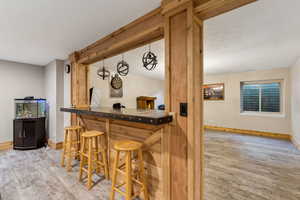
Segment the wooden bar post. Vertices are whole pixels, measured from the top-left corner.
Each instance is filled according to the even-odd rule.
[[[174,113],[174,121],[165,127],[161,142],[162,160],[162,195],[154,199],[171,200],[203,200],[203,161],[204,157],[203,152],[203,100],[202,93],[203,71],[203,30],[202,26],[203,20],[213,17],[228,11],[256,1],[255,0],[162,0],[161,7],[134,21],[83,49],[77,51],[70,55],[70,61],[72,66],[71,75],[71,83],[72,87],[71,96],[72,105],[75,106],[89,105],[88,84],[88,65],[101,60],[144,45],[165,37],[165,70],[166,74],[165,97],[166,111]],[[180,103],[187,103],[187,116],[180,115]],[[72,114],[72,125],[78,124],[78,117]],[[106,129],[111,136],[113,133],[106,125]],[[123,129],[128,128],[123,125]]]
[[[88,65],[79,64],[78,61],[79,57],[77,52],[73,52],[69,57],[69,58],[71,65],[71,102],[72,106],[78,106],[87,105],[89,104],[89,100],[88,91],[89,91],[88,84],[88,72],[89,68]],[[73,125],[77,125],[78,123],[78,118],[75,114],[71,114],[71,124]]]
[[[176,112],[176,124],[171,126],[170,135],[170,172],[171,185],[170,186],[170,199],[175,200],[201,200],[203,188],[203,167],[202,163],[203,153],[203,140],[202,105],[203,101],[201,88],[203,79],[203,63],[202,42],[203,38],[202,29],[202,21],[195,16],[194,11],[196,4],[194,1],[179,1],[173,0],[165,4],[162,11],[165,21],[165,41],[166,81],[166,105],[168,112]],[[180,114],[180,105],[187,102],[188,110],[188,115],[184,116]]]

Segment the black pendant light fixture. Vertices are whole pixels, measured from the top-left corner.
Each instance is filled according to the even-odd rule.
[[[120,61],[117,65],[117,71],[119,75],[124,76],[128,75],[129,71],[129,64],[125,61],[124,60],[124,54],[122,54],[122,61]]]
[[[110,72],[106,69],[104,64],[104,60],[103,59],[102,64],[103,66],[97,70],[97,75],[103,79],[104,80],[109,77],[110,77]]]
[[[151,50],[151,44],[149,44],[149,50],[143,54],[142,63],[143,61],[143,67],[150,71],[154,70],[156,67],[158,63],[157,58],[157,57]]]

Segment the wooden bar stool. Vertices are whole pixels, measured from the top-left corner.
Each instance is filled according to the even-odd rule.
[[[83,180],[82,179],[83,172],[86,172],[87,174],[88,179],[87,184],[88,189],[90,190],[92,186],[92,176],[94,172],[100,173],[101,168],[104,169],[104,174],[106,179],[109,179],[108,165],[107,156],[107,149],[105,145],[99,145],[101,142],[101,138],[105,137],[105,133],[104,132],[94,131],[87,131],[82,134],[82,144],[80,154],[80,162],[79,177],[79,181]],[[100,157],[101,159],[98,158]]]
[[[117,141],[113,147],[116,151],[116,155],[114,163],[113,171],[112,184],[112,188],[110,200],[114,200],[115,196],[115,192],[117,192],[124,196],[126,200],[131,200],[140,194],[133,194],[133,183],[138,184],[141,188],[139,193],[144,192],[144,200],[149,200],[148,192],[146,184],[144,164],[142,152],[142,143],[137,142],[128,140],[122,141]],[[132,158],[134,153],[137,153],[137,162],[135,163],[138,169],[138,175],[133,174],[132,165]],[[125,165],[119,166],[120,153],[125,153]],[[124,176],[124,182],[117,185],[117,177],[118,173]],[[119,188],[126,184],[125,193]],[[125,166],[125,172],[123,168],[124,168]]]
[[[65,159],[67,159],[67,171],[71,171],[72,168],[71,163],[73,158],[79,158],[80,146],[80,136],[83,131],[83,127],[79,126],[69,126],[64,129],[64,136],[63,149],[61,159],[61,166],[64,167],[65,167]]]

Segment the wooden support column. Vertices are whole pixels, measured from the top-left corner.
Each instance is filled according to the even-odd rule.
[[[71,104],[74,106],[79,106],[88,105],[89,103],[89,99],[88,90],[89,92],[88,83],[88,69],[89,71],[88,65],[80,64],[78,62],[78,57],[79,59],[77,52],[75,52],[70,55],[69,59],[71,64]],[[74,125],[78,123],[77,115],[73,114],[71,116],[71,124]]]
[[[165,24],[165,46],[166,50],[165,54],[166,66],[166,92],[165,97],[168,112],[176,112],[176,123],[171,126],[170,135],[170,172],[170,199],[175,200],[201,200],[203,188],[203,140],[202,105],[203,101],[201,88],[203,79],[203,63],[202,42],[203,38],[202,29],[202,21],[195,16],[194,11],[196,4],[194,1],[176,1],[174,0],[164,5],[162,12],[164,16]],[[180,103],[187,103],[188,107],[188,116],[180,116]]]
[[[71,99],[74,106],[88,105],[89,101],[88,70],[88,65],[106,58],[108,58],[165,37],[165,69],[166,73],[165,102],[167,111],[174,113],[174,122],[164,128],[161,144],[162,162],[157,167],[162,169],[162,191],[162,195],[155,195],[154,199],[171,200],[203,200],[203,141],[203,101],[202,92],[203,70],[203,58],[202,45],[203,39],[202,26],[203,20],[210,18],[255,1],[257,0],[162,0],[161,8],[156,9],[85,48],[73,53],[70,57],[72,68],[71,80],[72,90]],[[180,116],[180,103],[188,103],[188,116]],[[120,135],[129,133],[132,129],[128,128],[128,133],[126,125],[122,125],[122,128],[118,128],[117,139]],[[72,116],[72,124],[78,124],[77,116]],[[109,127],[110,135],[115,135],[113,131],[117,127]],[[155,141],[159,133],[148,140]],[[90,127],[94,127],[95,120],[93,122]],[[151,179],[154,185],[158,184]],[[155,193],[155,188],[151,191]]]

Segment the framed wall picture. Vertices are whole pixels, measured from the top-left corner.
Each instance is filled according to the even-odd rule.
[[[218,83],[214,84],[211,84],[203,85],[204,100],[224,100],[225,96],[225,90],[224,83]]]

